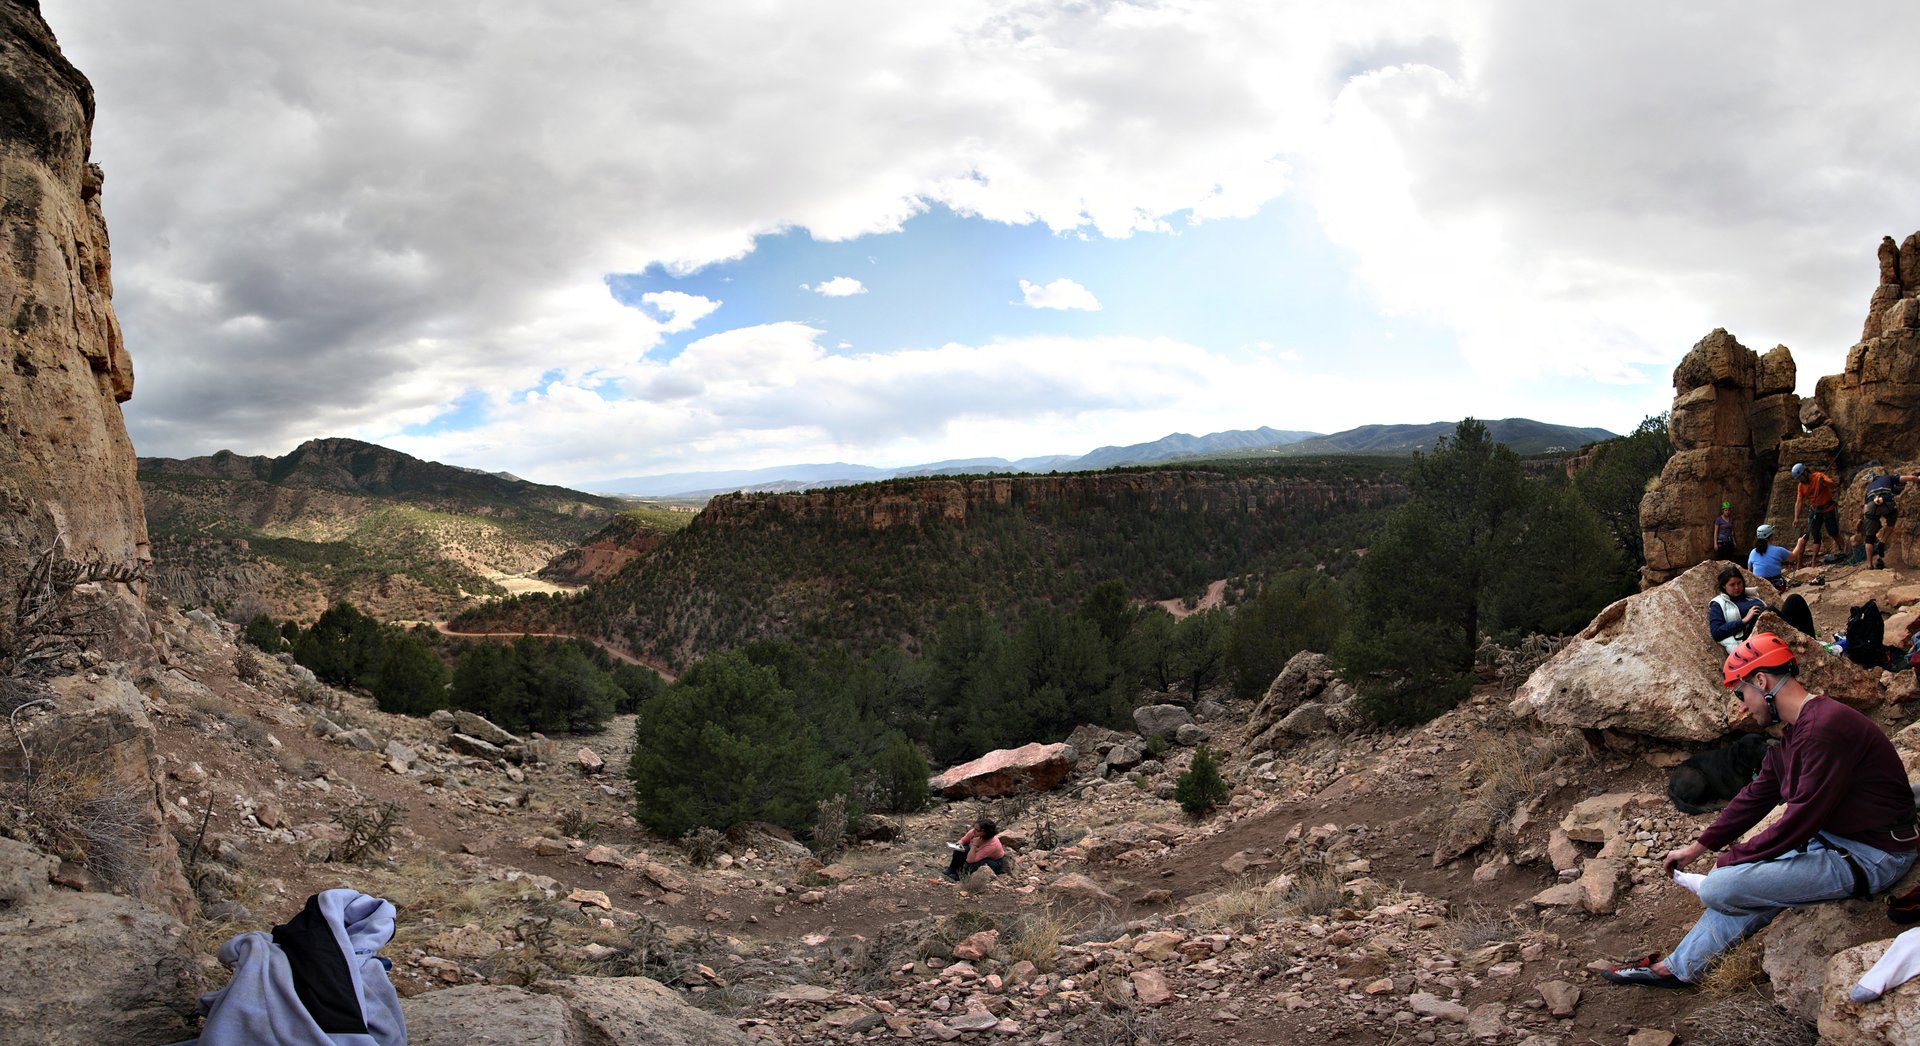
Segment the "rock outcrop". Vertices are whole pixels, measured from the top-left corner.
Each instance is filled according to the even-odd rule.
[[[1879,245],[1879,282],[1871,297],[1860,341],[1849,350],[1843,373],[1820,378],[1814,397],[1851,465],[1871,459],[1906,461],[1920,456],[1920,427],[1913,422],[1920,405],[1920,233],[1913,233],[1899,246],[1888,236]]]
[[[1911,981],[1894,988],[1877,1000],[1860,1004],[1850,1001],[1849,990],[1886,952],[1893,942],[1892,938],[1862,944],[1834,954],[1829,961],[1822,989],[1818,1020],[1819,1042],[1833,1046],[1884,1046],[1890,1044],[1913,1046],[1920,1043],[1920,981]]]
[[[1610,605],[1564,648],[1536,669],[1518,691],[1512,709],[1547,723],[1591,730],[1611,730],[1678,741],[1707,742],[1745,724],[1737,705],[1720,683],[1724,651],[1707,637],[1706,610],[1721,563],[1707,561],[1668,582]],[[1801,664],[1801,678],[1810,689],[1858,707],[1871,707],[1886,700],[1878,679],[1768,613],[1755,628],[1779,635],[1794,651]],[[1750,590],[1767,591],[1769,587],[1748,575]]]
[[[1641,501],[1640,514],[1646,549],[1643,585],[1659,585],[1711,554],[1710,525],[1723,500],[1735,506],[1736,536],[1744,540],[1764,518],[1774,477],[1781,467],[1781,442],[1801,432],[1799,399],[1794,393],[1796,370],[1789,351],[1781,345],[1762,356],[1742,345],[1722,328],[1699,341],[1675,369],[1673,380],[1676,396],[1669,417],[1669,433],[1676,449],[1657,482]]]
[[[1304,738],[1353,727],[1360,722],[1356,691],[1338,678],[1333,662],[1326,654],[1304,650],[1293,656],[1278,674],[1252,712],[1246,732],[1250,752],[1282,749]]]
[[[1827,472],[1848,489],[1839,499],[1843,544],[1858,524],[1865,480],[1856,471],[1870,464],[1908,472],[1920,454],[1920,427],[1912,422],[1920,405],[1920,232],[1897,245],[1890,236],[1879,245],[1879,281],[1871,298],[1860,341],[1849,350],[1843,373],[1820,377],[1810,400],[1795,397],[1796,367],[1784,345],[1758,357],[1720,329],[1700,341],[1674,371],[1675,393],[1668,426],[1677,450],[1640,506],[1647,561],[1641,578],[1648,587],[1665,581],[1710,554],[1709,524],[1723,499],[1735,504],[1736,534],[1743,543],[1761,521],[1786,527],[1792,520],[1795,489],[1787,470],[1797,461]],[[1911,491],[1900,499],[1905,510],[1892,538],[1903,554],[1912,546],[1920,497]]]
[[[146,523],[135,479],[134,455],[118,405],[133,394],[133,372],[113,310],[108,240],[100,200],[103,172],[88,161],[94,104],[90,83],[64,57],[34,3],[0,3],[0,96],[8,100],[0,127],[0,304],[6,321],[0,331],[0,578],[21,579],[30,563],[53,547],[66,559],[145,574],[148,557]],[[146,637],[139,586],[108,585],[98,595],[110,627],[105,646],[116,657],[135,657]],[[13,613],[13,592],[0,602],[0,615]]]

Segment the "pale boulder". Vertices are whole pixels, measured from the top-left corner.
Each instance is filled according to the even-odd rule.
[[[1737,704],[1722,684],[1723,650],[1707,636],[1706,617],[1720,563],[1706,561],[1665,583],[1609,605],[1570,643],[1537,669],[1519,689],[1512,710],[1549,724],[1595,730],[1612,730],[1671,740],[1697,742],[1713,741],[1744,724]],[[1870,707],[1885,698],[1877,679],[1774,617],[1764,616],[1758,628],[1780,635],[1797,654],[1806,686],[1856,707]],[[1770,588],[1750,576],[1750,587],[1765,592]]]
[[[972,761],[952,768],[930,779],[929,789],[949,799],[994,797],[1051,790],[1073,771],[1077,755],[1070,746],[1063,744],[1043,744],[1035,742],[1015,749],[997,750]]]
[[[1832,955],[1826,968],[1818,1018],[1819,1041],[1827,1046],[1920,1046],[1920,979],[1895,987],[1877,1000],[1855,1004],[1849,997],[1849,990],[1885,953],[1892,943],[1891,937],[1847,949]]]

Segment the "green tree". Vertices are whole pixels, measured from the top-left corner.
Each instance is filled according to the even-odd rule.
[[[1226,615],[1221,609],[1214,608],[1192,614],[1180,620],[1174,629],[1171,647],[1171,661],[1174,675],[1189,691],[1190,701],[1197,703],[1203,690],[1220,676],[1225,664],[1228,637]]]
[[[1197,749],[1188,769],[1176,778],[1175,799],[1190,816],[1200,817],[1228,800],[1229,790],[1218,769],[1217,762],[1207,746],[1203,745]]]
[[[1504,642],[1513,643],[1531,632],[1554,635],[1579,631],[1605,605],[1634,591],[1634,571],[1622,568],[1623,556],[1601,520],[1566,481],[1535,482],[1527,487],[1528,502],[1522,530],[1488,602],[1492,625],[1485,630]]]
[[[646,666],[622,663],[616,666],[612,674],[614,683],[623,694],[616,702],[616,713],[632,713],[661,692],[666,684],[658,672]]]
[[[1166,692],[1178,678],[1174,655],[1174,639],[1177,622],[1163,607],[1151,606],[1143,612],[1127,635],[1122,646],[1122,658],[1125,670],[1136,684],[1160,692]]]
[[[892,733],[872,769],[872,786],[868,791],[868,806],[875,811],[906,813],[918,811],[925,806],[929,797],[929,769],[925,759],[911,741],[897,731]]]
[[[600,729],[613,714],[616,702],[624,695],[611,676],[597,667],[577,644],[560,645],[542,664],[536,682],[539,698],[532,719],[543,727],[553,727],[575,732],[586,732]]]
[[[755,664],[737,650],[705,659],[639,712],[630,775],[634,782],[638,819],[651,830],[674,838],[699,825],[723,830],[746,821],[765,820],[797,831],[807,828],[820,798],[849,792],[845,771],[829,771],[814,735],[795,711],[793,694],[780,685],[776,670]]]
[[[467,649],[457,663],[453,674],[450,702],[453,707],[472,712],[497,722],[503,721],[509,712],[524,705],[525,679],[520,671],[519,660],[513,647],[483,642]]]
[[[1236,696],[1246,698],[1262,693],[1293,655],[1303,650],[1332,652],[1345,618],[1345,596],[1338,584],[1323,571],[1297,567],[1268,578],[1253,599],[1242,604],[1230,620],[1226,643],[1225,666]]]
[[[1646,560],[1638,508],[1650,482],[1658,477],[1674,450],[1669,433],[1667,414],[1646,417],[1633,433],[1594,445],[1588,464],[1573,476],[1580,499],[1596,513],[1622,555],[1622,566],[1629,571],[1636,571]]]
[[[280,625],[265,613],[260,613],[250,620],[244,631],[244,638],[254,646],[267,653],[276,653],[286,649],[287,644],[282,635]]]
[[[293,653],[297,662],[314,672],[321,680],[335,685],[371,687],[385,658],[387,646],[391,640],[388,630],[376,620],[343,601],[326,610],[310,629],[303,630],[293,645]]]
[[[371,688],[379,708],[384,712],[420,716],[446,706],[448,699],[447,688],[449,673],[443,661],[423,637],[406,633],[388,645],[386,655],[378,670],[375,685]]]
[[[1390,513],[1357,570],[1347,627],[1335,651],[1347,680],[1358,689],[1375,720],[1385,723],[1419,723],[1454,705],[1466,694],[1485,612],[1524,536],[1524,516],[1528,500],[1517,456],[1489,438],[1484,425],[1468,417],[1429,454],[1416,454],[1409,475],[1410,499]]]

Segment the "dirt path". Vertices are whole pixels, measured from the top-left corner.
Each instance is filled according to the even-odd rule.
[[[450,629],[446,621],[422,622],[431,624],[437,632],[448,637],[508,642],[523,636],[547,638],[573,639],[592,644],[605,652],[616,661],[651,668],[669,683],[676,681],[678,675],[663,665],[636,656],[599,638],[567,633],[510,631],[464,632]]]
[[[1227,579],[1219,579],[1210,582],[1204,595],[1192,608],[1186,607],[1184,598],[1179,598],[1157,601],[1157,605],[1163,607],[1176,619],[1181,619],[1196,613],[1221,606],[1223,602]]]

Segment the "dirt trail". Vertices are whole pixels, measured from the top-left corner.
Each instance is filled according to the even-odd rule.
[[[596,646],[617,661],[651,668],[670,684],[677,679],[677,674],[670,669],[653,661],[636,656],[599,638],[568,633],[509,631],[467,632],[451,630],[446,621],[422,622],[431,624],[437,632],[448,637],[508,642],[523,636],[579,640]],[[403,626],[413,622],[402,622]]]
[[[1223,604],[1227,578],[1210,582],[1204,595],[1192,608],[1186,607],[1184,598],[1179,598],[1157,601],[1156,605],[1163,607],[1176,619],[1181,619],[1198,612],[1215,608]]]

